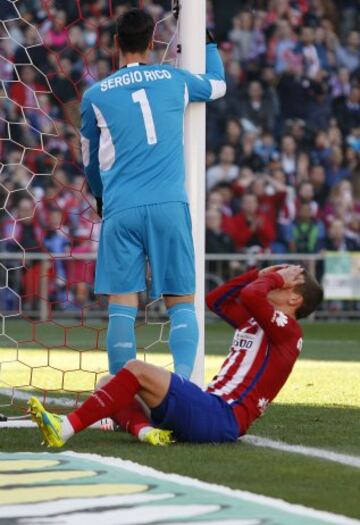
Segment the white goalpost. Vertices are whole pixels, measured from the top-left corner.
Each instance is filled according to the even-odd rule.
[[[199,324],[200,337],[194,370],[192,376],[193,381],[202,387],[204,383],[205,328],[205,218],[205,103],[196,103],[189,106],[186,113],[185,122],[185,153],[187,186],[190,202],[195,250],[196,282],[196,311]],[[180,0],[180,36],[179,41],[181,46],[180,67],[197,74],[205,72],[205,54],[206,6],[206,0]]]

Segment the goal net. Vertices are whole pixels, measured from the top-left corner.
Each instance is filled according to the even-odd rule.
[[[1,323],[0,346],[0,406],[12,405],[24,408],[26,399],[35,391],[47,403],[75,405],[84,393],[93,390],[100,377],[107,372],[107,357],[105,345],[107,322],[107,304],[105,299],[94,295],[93,282],[100,223],[95,211],[94,202],[83,176],[79,140],[79,104],[83,90],[118,68],[118,53],[113,44],[114,20],[126,7],[124,2],[114,0],[72,2],[65,4],[48,0],[29,2],[4,0],[2,4],[0,31],[0,233],[0,305]],[[172,360],[167,348],[168,322],[161,300],[149,303],[145,294],[141,299],[141,312],[137,326],[138,356],[161,366],[172,367]],[[156,19],[152,61],[178,63],[179,26],[172,13],[172,3],[145,2],[145,6]],[[197,376],[201,380],[201,358]]]

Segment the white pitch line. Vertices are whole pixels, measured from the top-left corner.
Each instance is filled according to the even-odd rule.
[[[240,438],[240,440],[251,445],[265,448],[269,448],[282,451],[320,459],[334,462],[340,464],[356,468],[360,468],[360,457],[339,453],[330,450],[318,448],[299,445],[293,445],[285,442],[273,440],[253,435],[248,435]],[[0,430],[4,428],[31,428],[36,426],[36,424],[28,420],[11,420],[4,422],[0,422]]]
[[[261,437],[253,435],[248,435],[241,438],[240,440],[255,446],[273,449],[302,455],[308,457],[312,457],[324,460],[326,460],[353,467],[360,468],[360,457],[335,452],[330,450],[300,445],[294,445],[284,442]]]
[[[26,401],[35,394],[32,392],[28,392],[24,391],[14,390],[10,388],[0,388],[0,394],[15,400]],[[46,405],[54,405],[68,407],[75,407],[74,402],[70,398],[62,397],[54,397],[50,396],[46,398]],[[0,404],[0,411],[2,407]]]
[[[9,420],[4,422],[0,422],[0,430],[4,428],[27,428],[36,427],[37,425],[33,421],[29,420]]]

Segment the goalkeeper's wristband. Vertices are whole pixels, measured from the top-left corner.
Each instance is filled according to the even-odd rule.
[[[97,214],[98,214],[100,218],[102,218],[102,214],[103,202],[102,197],[95,197],[96,202]]]
[[[212,33],[209,29],[206,29],[206,44],[212,43],[217,44],[217,43]]]

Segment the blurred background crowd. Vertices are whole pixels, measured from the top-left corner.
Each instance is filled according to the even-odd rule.
[[[228,90],[226,97],[207,106],[207,132],[206,181],[207,188],[206,253],[318,253],[324,250],[341,251],[360,250],[360,10],[357,0],[309,0],[229,1],[208,0],[207,23],[216,35],[225,66]],[[0,286],[10,286],[30,299],[41,290],[41,264],[30,259],[29,253],[43,251],[53,254],[55,259],[47,270],[47,278],[52,275],[49,297],[52,301],[64,301],[69,282],[78,301],[86,301],[94,270],[94,262],[76,261],[67,264],[55,255],[70,252],[84,254],[96,251],[99,228],[91,197],[84,182],[78,138],[79,100],[85,89],[117,68],[118,54],[113,45],[114,18],[135,1],[83,0],[79,3],[56,0],[22,0],[17,5],[22,17],[19,22],[14,3],[2,0],[1,6],[3,25],[0,30],[0,134],[1,179],[0,192],[0,251],[27,256],[25,275],[16,268],[22,261],[8,259],[0,268]],[[144,4],[158,22],[167,16],[170,1],[145,0]],[[175,22],[171,16],[157,26],[156,40],[170,42]],[[165,46],[157,45],[153,53],[153,61],[162,60]]]
[[[223,27],[220,47],[226,69],[228,90],[226,98],[208,106],[207,192],[207,252],[221,252],[255,250],[277,252],[316,253],[322,250],[355,250],[360,248],[360,10],[358,2],[337,2],[329,0],[296,1],[275,0],[259,3],[259,10],[241,9],[235,14],[228,29]]]

